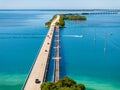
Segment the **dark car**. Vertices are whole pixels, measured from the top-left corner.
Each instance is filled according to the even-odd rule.
[[[40,83],[40,80],[39,79],[35,79],[35,83],[38,84]]]
[[[48,52],[46,49],[45,52]]]

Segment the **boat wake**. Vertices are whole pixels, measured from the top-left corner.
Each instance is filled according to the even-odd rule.
[[[62,37],[68,37],[79,38],[83,38],[83,35],[62,35]]]

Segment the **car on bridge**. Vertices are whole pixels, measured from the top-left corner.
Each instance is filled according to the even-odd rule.
[[[39,79],[35,79],[35,83],[38,84],[41,82]]]

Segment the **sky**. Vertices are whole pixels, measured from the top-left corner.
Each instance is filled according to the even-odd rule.
[[[0,0],[0,9],[120,9],[120,0]]]

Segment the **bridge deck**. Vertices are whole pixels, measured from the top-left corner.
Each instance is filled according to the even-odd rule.
[[[53,20],[53,21],[46,36],[42,46],[35,61],[33,65],[26,81],[24,85],[23,90],[40,90],[40,86],[44,81],[46,74],[46,67],[47,69],[48,60],[50,52],[51,45],[54,33],[55,23],[59,20],[60,16],[58,15],[57,14],[57,18]],[[39,79],[40,83],[35,83],[36,78],[37,79]]]

